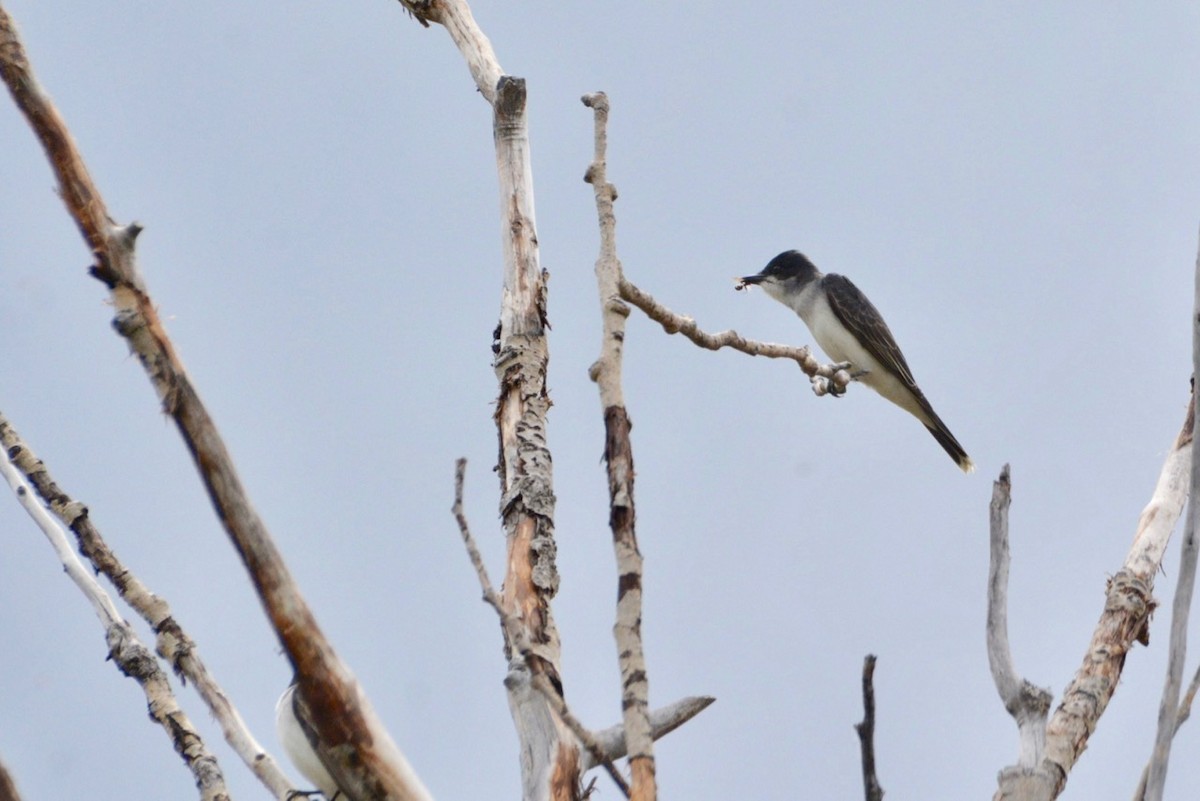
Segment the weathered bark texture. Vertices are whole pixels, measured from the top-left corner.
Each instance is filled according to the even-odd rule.
[[[292,786],[275,761],[256,740],[227,696],[208,671],[198,652],[197,646],[174,617],[166,600],[153,592],[116,557],[92,521],[84,504],[74,500],[57,485],[45,465],[20,437],[4,416],[0,414],[0,443],[8,457],[59,521],[74,533],[80,551],[91,563],[95,571],[106,576],[124,601],[139,613],[156,634],[156,651],[183,681],[192,685],[220,725],[225,739],[247,766],[277,798],[285,799]]]
[[[192,774],[202,801],[230,801],[223,774],[215,757],[207,748],[200,734],[177,702],[167,676],[153,655],[129,624],[122,619],[112,599],[75,554],[63,530],[38,501],[13,462],[22,455],[19,447],[7,451],[9,458],[0,459],[0,472],[24,508],[46,536],[68,575],[89,601],[103,626],[111,660],[122,673],[138,682],[146,698],[150,718],[159,724]],[[0,430],[11,431],[5,419],[0,416]]]
[[[622,685],[622,710],[632,778],[631,797],[635,801],[653,801],[657,796],[653,742],[648,714],[648,678],[641,634],[643,561],[637,544],[635,524],[634,483],[635,474],[630,433],[632,425],[622,399],[622,355],[628,306],[620,299],[621,266],[616,252],[614,203],[617,190],[606,179],[606,158],[608,101],[603,92],[585,96],[583,100],[594,111],[594,157],[584,178],[593,185],[600,230],[600,253],[595,266],[603,326],[600,357],[589,373],[598,386],[606,431],[604,455],[609,487],[611,528],[618,573],[617,612],[614,627]]]
[[[1013,768],[1002,770],[995,800],[1048,801],[1062,793],[1070,770],[1086,747],[1088,741],[1118,684],[1127,654],[1135,642],[1148,643],[1148,618],[1154,607],[1153,583],[1172,530],[1180,516],[1190,483],[1195,399],[1189,401],[1186,419],[1164,463],[1152,498],[1141,514],[1133,543],[1122,568],[1108,582],[1105,606],[1081,665],[1047,726],[1045,756],[1037,767],[1029,771]]]
[[[571,801],[580,797],[580,745],[545,693],[533,691],[546,680],[561,697],[560,643],[550,606],[558,588],[551,456],[546,443],[546,416],[550,406],[546,383],[548,359],[546,301],[546,276],[539,265],[524,79],[505,75],[491,46],[463,0],[401,1],[420,22],[442,24],[460,51],[480,93],[492,108],[499,188],[504,277],[494,365],[500,389],[495,417],[499,439],[500,512],[506,533],[507,568],[500,599],[506,617],[520,624],[527,649],[523,659],[513,659],[514,638],[507,636],[510,673],[505,683],[521,746],[523,798]]]
[[[353,801],[369,799],[423,799],[429,796],[375,715],[348,668],[338,658],[320,629],[243,487],[221,437],[172,346],[135,262],[134,244],[141,227],[115,225],[60,115],[36,82],[9,16],[0,8],[0,74],[45,149],[58,180],[60,194],[96,260],[89,272],[108,287],[115,312],[114,327],[127,341],[148,374],[166,412],[174,420],[194,460],[219,517],[246,568],[296,673],[301,697],[321,740],[319,749],[342,788]]]

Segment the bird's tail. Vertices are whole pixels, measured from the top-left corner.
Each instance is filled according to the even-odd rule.
[[[930,418],[930,422],[926,422],[925,426],[941,446],[965,473],[971,473],[976,468],[965,450],[937,415],[930,408],[927,412]]]

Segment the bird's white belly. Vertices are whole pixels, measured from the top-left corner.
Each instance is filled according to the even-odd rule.
[[[801,311],[800,315],[810,330],[815,341],[833,362],[851,362],[851,374],[859,381],[902,408],[924,421],[925,416],[908,387],[890,371],[884,368],[859,342],[840,321],[830,307],[825,297],[822,293],[816,297]]]

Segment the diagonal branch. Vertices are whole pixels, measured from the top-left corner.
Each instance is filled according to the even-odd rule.
[[[1188,622],[1197,568],[1197,522],[1200,512],[1197,500],[1200,494],[1200,450],[1193,449],[1191,466],[1190,499],[1180,553],[1180,566],[1172,609],[1167,674],[1160,704],[1155,742],[1151,758],[1145,774],[1144,799],[1148,801],[1161,801],[1163,793],[1172,742],[1179,725],[1180,706],[1179,702],[1184,664],[1186,660]],[[1193,378],[1200,373],[1200,261],[1200,250],[1198,250],[1194,276],[1193,331]],[[1194,408],[1197,399],[1193,391],[1192,403]]]
[[[648,676],[641,633],[643,575],[641,554],[636,540],[634,492],[635,471],[630,436],[631,423],[623,401],[621,377],[625,321],[629,311],[619,296],[621,266],[616,252],[614,203],[617,189],[606,178],[608,100],[603,92],[584,96],[583,103],[594,110],[594,157],[584,179],[593,185],[600,230],[600,252],[595,266],[603,323],[601,354],[589,373],[598,386],[606,431],[604,456],[607,469],[610,504],[610,523],[618,571],[617,615],[614,627],[622,685],[622,709],[632,777],[632,798],[636,801],[651,801],[657,797],[653,743],[648,715]]]
[[[114,327],[125,338],[145,369],[167,413],[174,420],[192,456],[215,509],[244,564],[298,677],[299,690],[339,784],[354,798],[420,799],[429,796],[377,717],[347,666],[340,660],[319,627],[241,483],[225,445],[171,343],[135,261],[134,243],[141,227],[135,223],[123,227],[114,223],[61,116],[37,83],[10,16],[0,6],[0,75],[48,155],[65,205],[78,226],[95,260],[89,272],[108,287],[115,312]]]
[[[146,698],[151,719],[161,726],[193,775],[202,801],[225,801],[229,798],[224,777],[216,758],[208,749],[198,731],[177,702],[166,674],[130,625],[122,619],[111,598],[74,553],[62,529],[33,496],[33,492],[11,460],[20,455],[19,449],[7,458],[0,458],[0,472],[22,506],[46,536],[68,575],[92,605],[104,629],[110,658],[122,673],[138,682]]]
[[[93,522],[85,505],[73,499],[58,486],[44,464],[21,438],[4,415],[0,413],[0,444],[11,461],[54,515],[75,535],[80,551],[91,563],[96,572],[102,574],[113,584],[121,598],[142,616],[156,635],[156,652],[169,664],[184,683],[190,682],[221,726],[225,739],[248,767],[277,798],[284,799],[292,788],[291,783],[249,731],[237,710],[208,671],[194,642],[175,619],[166,600],[153,592],[116,557]]]

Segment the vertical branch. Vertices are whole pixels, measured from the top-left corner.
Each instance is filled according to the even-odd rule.
[[[1004,768],[1001,780],[1001,786],[1010,789],[1021,785],[1040,770],[1045,748],[1046,721],[1052,697],[1051,691],[1036,686],[1018,674],[1012,655],[1007,630],[1007,595],[1010,561],[1008,511],[1011,504],[1011,484],[1009,467],[1006,463],[994,485],[990,511],[990,557],[988,591],[987,642],[989,664],[997,690],[1006,709],[1017,722],[1019,734],[1019,755],[1017,765]]]
[[[506,618],[519,622],[528,651],[525,660],[510,660],[510,673],[506,683],[515,724],[522,743],[522,778],[525,799],[577,799],[581,764],[579,742],[542,693],[528,692],[531,672],[534,686],[547,682],[562,696],[561,647],[550,604],[558,588],[554,526],[555,503],[551,457],[546,438],[549,397],[546,386],[548,358],[545,274],[539,262],[524,80],[504,74],[490,43],[477,24],[465,0],[401,0],[421,23],[434,22],[444,27],[463,56],[478,90],[493,109],[493,130],[498,173],[504,278],[494,363],[500,390],[495,414],[499,443],[500,512],[506,533],[507,569],[500,598]],[[509,636],[506,651],[516,647]]]
[[[614,202],[618,193],[606,177],[606,134],[609,106],[604,92],[584,96],[583,103],[594,110],[595,154],[584,179],[593,185],[599,221],[601,245],[595,268],[603,321],[601,354],[589,373],[598,386],[606,430],[605,452],[610,498],[610,522],[619,577],[616,621],[614,626],[622,683],[622,707],[632,778],[632,797],[636,801],[652,801],[657,795],[652,735],[648,714],[648,680],[640,628],[642,613],[642,560],[635,533],[634,468],[630,434],[631,425],[623,400],[621,383],[622,351],[629,308],[620,297],[621,266],[616,251]]]
[[[876,663],[876,656],[869,654],[864,659],[862,674],[862,688],[864,711],[864,719],[854,726],[860,740],[861,759],[864,783],[865,801],[882,801],[885,793],[879,783],[876,770],[874,741],[875,725],[875,697],[873,683],[873,675]]]
[[[1176,732],[1183,671],[1187,650],[1187,628],[1195,581],[1197,562],[1196,530],[1200,507],[1196,504],[1200,493],[1200,451],[1193,448],[1188,513],[1181,545],[1180,567],[1173,604],[1167,674],[1159,709],[1156,737],[1151,759],[1147,768],[1144,796],[1145,801],[1161,801],[1173,738]],[[1195,266],[1193,316],[1193,383],[1200,372],[1200,249]],[[1193,392],[1192,402],[1194,414],[1196,398]]]
[[[319,735],[319,747],[338,783],[352,798],[425,799],[428,794],[378,719],[351,673],[321,631],[242,484],[223,440],[173,347],[136,263],[134,245],[141,228],[136,222],[124,227],[114,223],[62,118],[37,82],[10,17],[0,6],[0,75],[46,152],[56,176],[61,197],[80,230],[95,260],[89,272],[108,288],[115,314],[114,326],[140,360],[166,412],[177,425],[219,517],[244,564],[265,609],[296,672],[301,701]]]

